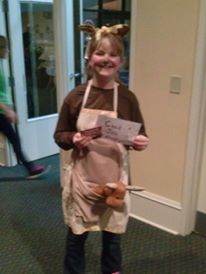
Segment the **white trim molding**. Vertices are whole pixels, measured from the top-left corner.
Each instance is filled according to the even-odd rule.
[[[166,198],[146,191],[142,191],[144,192],[131,193],[131,212],[130,216],[151,225],[160,229],[176,235],[179,234],[180,228],[181,213],[182,209],[180,204],[175,201]]]
[[[130,56],[129,65],[130,63],[129,72],[129,86],[130,90],[135,90],[135,80],[136,62],[136,38],[136,27],[133,27],[137,25],[137,2],[136,0],[132,0],[131,3],[131,18],[130,27],[131,25],[130,34]]]
[[[205,73],[206,69],[206,0],[201,0],[200,2],[199,25],[197,39],[196,54],[194,71],[194,75],[192,95],[190,118],[187,147],[184,180],[182,200],[182,216],[180,222],[180,232],[182,235],[186,235],[190,233],[194,230],[197,207],[198,189],[199,180],[201,163],[202,159],[202,148],[204,137],[206,117],[206,95],[205,91],[206,87],[206,77]]]
[[[54,24],[55,51],[56,75],[57,95],[58,107],[59,111],[63,101],[63,100],[68,91],[68,69],[67,58],[68,60],[67,51],[67,38],[65,34],[67,31],[68,26],[67,26],[65,21],[66,15],[66,6],[65,1],[62,1],[54,0],[53,4]]]

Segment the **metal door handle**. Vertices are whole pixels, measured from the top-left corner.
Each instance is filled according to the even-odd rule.
[[[83,75],[79,72],[75,73],[70,73],[69,77],[71,78],[69,79],[81,77]]]

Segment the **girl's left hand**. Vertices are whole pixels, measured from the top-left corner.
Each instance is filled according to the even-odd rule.
[[[82,135],[80,132],[77,132],[73,137],[73,142],[76,147],[80,150],[88,146],[92,139],[91,137]]]
[[[138,135],[134,138],[133,143],[133,148],[136,150],[141,151],[145,149],[146,149],[147,145],[148,147],[149,142],[149,138],[143,135]]]

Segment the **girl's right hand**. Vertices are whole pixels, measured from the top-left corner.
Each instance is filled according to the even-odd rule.
[[[85,136],[83,135],[79,132],[77,132],[73,137],[73,142],[76,147],[80,150],[88,146],[90,142],[93,139],[89,136]]]

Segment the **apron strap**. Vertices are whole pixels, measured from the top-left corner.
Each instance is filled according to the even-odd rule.
[[[113,104],[113,109],[116,113],[117,112],[118,104],[118,87],[119,85],[116,81],[114,84],[114,89]],[[86,88],[82,104],[81,108],[84,108],[86,104],[89,94],[92,84],[92,80],[89,80]]]
[[[118,87],[119,85],[116,81],[114,84],[114,89],[113,104],[113,108],[114,112],[116,112],[117,114],[118,102]]]
[[[86,104],[86,102],[88,98],[92,83],[92,80],[89,80],[86,88],[83,100],[82,105],[81,109],[82,108],[84,108]]]

